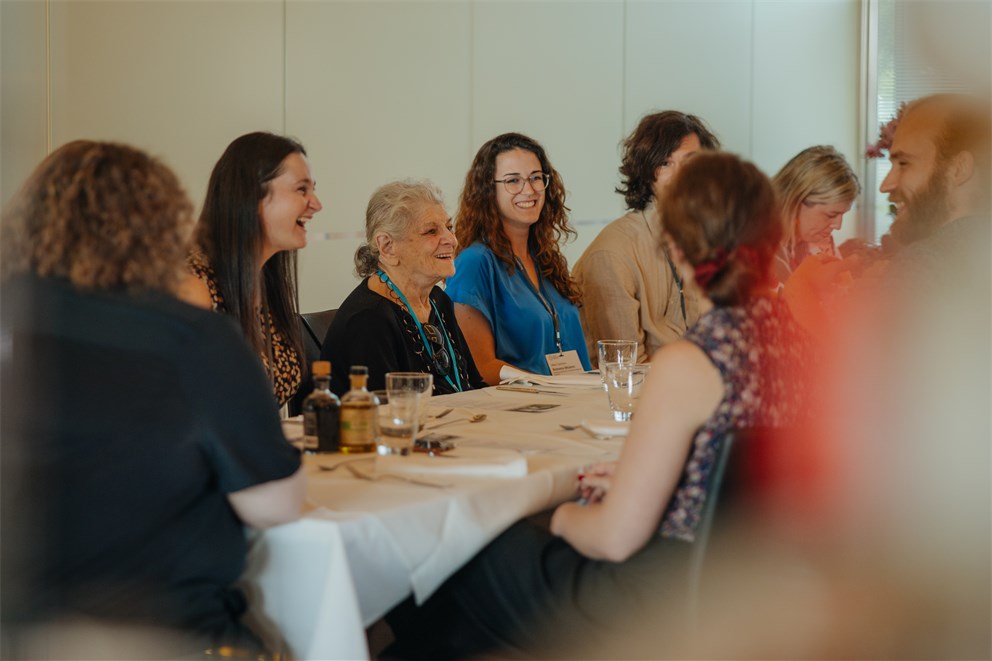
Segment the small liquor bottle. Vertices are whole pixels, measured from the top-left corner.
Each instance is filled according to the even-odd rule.
[[[331,369],[331,364],[326,361],[315,361],[312,366],[312,371],[315,387],[313,392],[305,398],[302,405],[304,434],[303,451],[309,453],[337,452],[339,444],[339,427],[341,403],[338,397],[329,390]]]
[[[355,453],[372,452],[375,448],[378,398],[367,390],[368,368],[357,364],[350,369],[350,382],[351,388],[341,399],[341,410],[340,452],[348,454]]]

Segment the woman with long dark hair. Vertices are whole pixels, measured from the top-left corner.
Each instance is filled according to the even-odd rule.
[[[281,404],[289,400],[301,385],[303,348],[298,319],[296,251],[306,246],[306,225],[322,207],[315,191],[315,183],[304,147],[292,138],[259,131],[241,136],[230,144],[213,169],[195,237],[195,245],[188,262],[195,277],[188,278],[180,294],[187,301],[235,316],[249,344],[257,351],[272,382],[276,398]]]
[[[499,383],[501,369],[506,365],[541,374],[551,374],[549,358],[566,353],[572,356],[574,367],[591,368],[578,314],[579,293],[572,281],[559,243],[575,233],[568,223],[564,184],[539,142],[518,133],[505,133],[485,143],[477,153],[467,175],[456,217],[456,234],[459,245],[455,275],[447,280],[447,293],[456,304],[455,313],[481,374],[488,384]]]

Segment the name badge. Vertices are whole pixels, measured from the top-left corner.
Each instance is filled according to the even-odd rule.
[[[570,350],[560,353],[556,352],[547,354],[545,357],[552,375],[555,376],[572,373],[580,373],[585,371],[582,365],[576,350]]]

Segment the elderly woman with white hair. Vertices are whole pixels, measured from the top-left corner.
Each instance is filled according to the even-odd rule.
[[[396,371],[431,372],[434,376],[434,394],[447,394],[485,386],[455,318],[452,302],[437,284],[455,273],[454,254],[458,243],[440,191],[432,182],[399,181],[386,184],[372,194],[366,212],[366,241],[355,253],[356,270],[362,281],[342,303],[324,340],[322,358],[332,363],[332,390],[340,394],[348,389],[348,375],[351,365],[364,365],[369,368],[369,389],[385,388],[385,373]]]

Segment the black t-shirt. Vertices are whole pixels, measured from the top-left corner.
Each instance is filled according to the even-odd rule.
[[[340,395],[349,389],[349,370],[352,365],[365,365],[369,368],[368,389],[385,389],[385,374],[389,372],[431,372],[433,376],[434,394],[448,394],[457,391],[453,368],[449,371],[448,380],[441,375],[425,349],[423,340],[409,312],[369,289],[366,277],[349,295],[338,310],[323,342],[321,358],[332,363],[331,390]],[[437,310],[432,309],[430,322],[449,339],[455,354],[452,362],[457,365],[463,391],[485,386],[455,318],[452,302],[440,287],[434,287],[430,296]]]
[[[243,570],[247,550],[243,527],[225,494],[293,474],[301,464],[298,453],[284,438],[266,374],[230,318],[186,305],[163,294],[84,293],[59,280],[18,279],[3,285],[3,451],[12,461],[3,472],[18,469],[16,509],[5,505],[4,536],[10,531],[34,543],[15,547],[22,556],[30,549],[31,580],[22,581],[26,608],[41,615],[73,613],[183,629],[216,641],[238,640],[245,599],[232,586]]]

